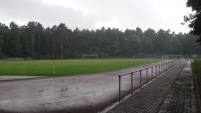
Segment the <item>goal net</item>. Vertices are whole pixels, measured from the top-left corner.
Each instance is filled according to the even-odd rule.
[[[98,55],[82,55],[82,59],[98,59]]]

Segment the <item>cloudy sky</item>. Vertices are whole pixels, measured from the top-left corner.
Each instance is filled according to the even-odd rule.
[[[188,32],[190,29],[186,26],[180,25],[183,21],[183,16],[191,12],[191,8],[186,8],[186,0],[0,0],[0,22],[9,25],[10,22],[13,21],[20,25],[26,25],[30,21],[36,21],[41,23],[45,27],[49,26],[58,25],[61,23],[65,23],[68,28],[73,29],[77,28],[82,29],[98,29],[105,25],[105,28],[112,27],[119,28],[120,30],[131,29],[136,29],[136,27],[140,27],[144,30],[151,28],[157,31],[160,29],[175,31],[176,33],[183,32]]]

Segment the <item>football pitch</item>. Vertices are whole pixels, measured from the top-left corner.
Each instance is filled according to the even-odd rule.
[[[83,74],[96,73],[110,71],[131,67],[140,65],[153,63],[161,61],[161,59],[97,59],[91,60],[93,59],[86,60],[80,59],[78,60],[54,60],[56,61],[50,60],[41,60],[21,61],[0,61],[0,76],[3,75],[14,75],[39,76],[63,76],[74,75]]]

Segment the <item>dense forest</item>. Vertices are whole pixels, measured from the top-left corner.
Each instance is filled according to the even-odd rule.
[[[66,25],[62,23],[51,28],[50,27],[44,28],[41,23],[37,22],[30,21],[27,25],[21,26],[12,21],[9,26],[8,26],[0,22],[0,58],[21,58],[44,59],[50,59],[55,58],[59,59],[70,58],[81,58],[83,54],[98,54],[100,58],[127,58],[155,56],[159,56],[167,54],[187,55],[189,56],[195,54],[201,54],[201,47],[196,41],[198,37],[189,34],[185,34],[181,33],[177,34],[168,30],[163,30],[161,29],[157,32],[150,28],[144,31],[138,27],[134,30],[128,29],[124,31],[114,28],[106,28],[102,27],[101,29],[91,30],[86,29],[80,30],[77,28],[73,30],[69,29]]]

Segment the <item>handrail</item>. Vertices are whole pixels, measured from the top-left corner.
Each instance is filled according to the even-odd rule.
[[[139,88],[141,89],[143,85],[147,84],[149,83],[149,79],[148,74],[150,68],[151,70],[152,80],[157,77],[161,74],[164,73],[174,66],[176,64],[177,60],[172,61],[158,64],[145,67],[128,73],[119,74],[118,76],[119,80],[119,103],[121,100],[121,77],[130,75],[131,77],[131,93],[133,93],[133,74],[139,72],[140,72],[140,84]],[[142,73],[145,69],[146,71],[146,81],[147,79],[146,83],[142,84]],[[154,67],[155,69],[155,78],[154,75]]]
[[[131,72],[127,73],[120,74],[119,76],[123,76],[133,73],[137,72],[141,70],[146,70],[144,69],[149,68],[157,65],[161,65],[166,63],[175,62],[173,61],[169,61],[171,62],[160,63],[162,64],[157,64],[150,66],[145,67]]]

